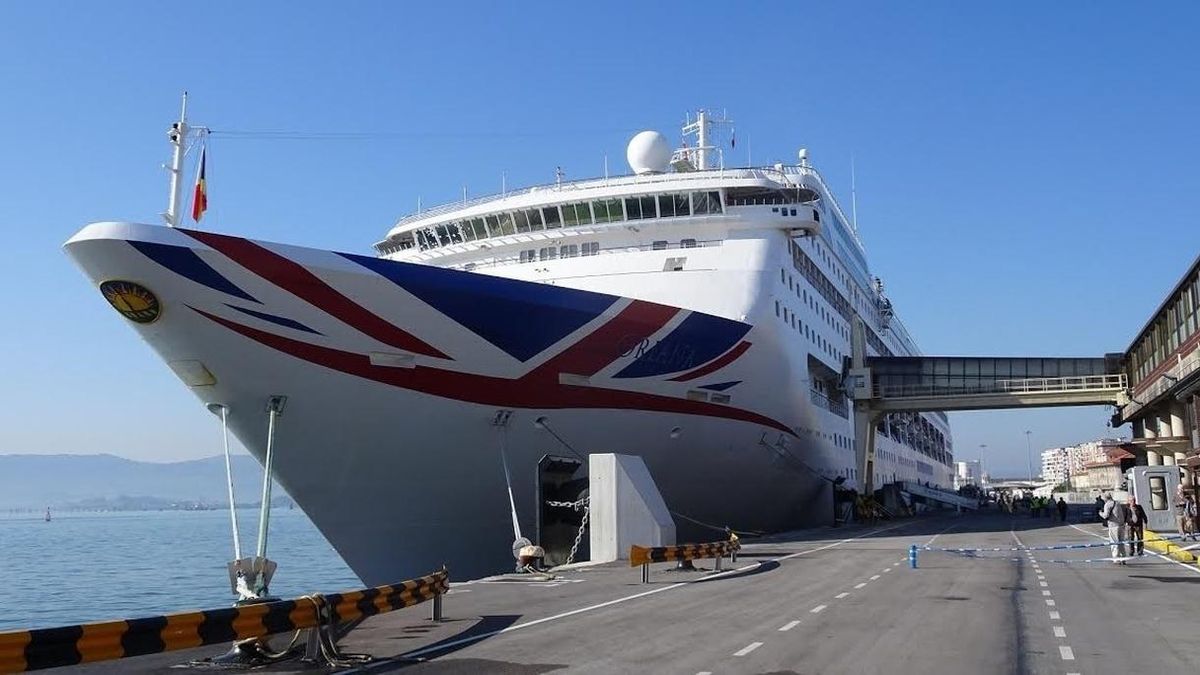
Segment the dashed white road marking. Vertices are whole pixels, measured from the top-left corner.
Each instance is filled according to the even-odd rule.
[[[866,586],[866,582],[862,582],[860,583],[855,585],[854,588],[856,589],[860,589]]]
[[[1040,586],[1044,588],[1047,587],[1048,587],[1048,583],[1044,581],[1039,581]]]
[[[1045,578],[1046,577],[1042,574],[1037,574],[1037,578],[1040,580],[1044,580]]]
[[[1042,590],[1042,595],[1045,596],[1050,596],[1052,595],[1051,591],[1047,590]]]
[[[826,609],[827,605],[822,604],[817,606],[813,608],[813,609],[809,611],[814,614],[819,613],[825,609]]]
[[[1054,607],[1056,604],[1055,600],[1047,598],[1045,601],[1047,605],[1047,606]]]
[[[779,632],[784,632],[789,631],[801,623],[799,620],[793,620],[778,629]]]
[[[1071,647],[1063,645],[1059,647],[1060,655],[1063,660],[1074,660],[1075,658]]]
[[[763,642],[753,642],[740,650],[732,654],[737,657],[745,656],[758,648],[762,646]]]
[[[1061,620],[1061,616],[1059,612],[1057,611],[1050,611],[1049,614],[1049,618],[1052,620]]]
[[[699,672],[695,675],[712,675],[711,671],[700,671],[702,672]]]
[[[893,565],[891,566],[895,567],[899,565],[900,563],[896,562],[898,563],[893,563]]]
[[[1066,638],[1065,628],[1061,626],[1053,626],[1053,630],[1055,637],[1062,638]]]
[[[886,568],[882,570],[883,573],[887,573],[893,570],[891,569],[893,568]]]
[[[622,597],[592,605],[562,612],[558,614],[509,626],[498,630],[488,631],[404,653],[403,658],[413,658],[426,654],[440,652],[464,644],[468,644],[492,637],[594,611],[600,609],[688,586],[730,576],[757,567],[768,561],[761,561],[755,563],[693,580],[675,583],[659,588]],[[858,539],[905,527],[911,523],[901,523],[892,526],[870,530],[861,534],[817,547],[808,549],[771,559],[770,561],[781,562],[816,552],[827,550]],[[945,531],[956,525],[951,525]]]
[[[880,578],[880,575],[878,574],[871,576],[870,579],[872,581],[876,580]]]
[[[851,594],[848,593],[850,592],[843,592],[835,596],[836,599],[841,599],[846,597]]]

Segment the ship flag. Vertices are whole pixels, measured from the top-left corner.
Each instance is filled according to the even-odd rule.
[[[193,196],[192,217],[194,221],[199,222],[204,213],[207,209],[208,204],[206,186],[206,146],[202,148],[199,168]]]

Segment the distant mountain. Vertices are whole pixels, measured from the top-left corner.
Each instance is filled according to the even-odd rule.
[[[84,507],[103,508],[105,504],[125,509],[141,503],[155,509],[157,504],[225,505],[228,501],[224,461],[220,456],[197,460],[169,463],[140,462],[106,454],[93,455],[0,455],[0,510]],[[258,503],[261,493],[263,469],[255,458],[241,455],[232,457],[236,496],[238,503]],[[273,488],[280,495],[285,494],[277,484]]]

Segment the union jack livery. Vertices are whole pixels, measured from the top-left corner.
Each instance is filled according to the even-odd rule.
[[[869,272],[858,235],[804,155],[796,166],[726,169],[715,136],[721,122],[702,112],[684,127],[697,141],[673,154],[661,135],[643,131],[628,146],[633,175],[552,184],[435,208],[404,218],[376,246],[378,257],[323,251],[175,227],[109,222],[90,224],[65,244],[68,252],[149,345],[205,404],[223,406],[231,430],[259,460],[266,460],[265,406],[275,396],[287,404],[273,431],[273,474],[366,584],[379,584],[445,565],[460,579],[508,568],[514,521],[528,533],[541,521],[532,486],[542,457],[618,451],[643,457],[683,536],[712,539],[711,527],[772,531],[831,519],[833,484],[857,485],[851,414],[842,381],[855,317],[866,325],[868,354],[914,354],[917,350]],[[932,414],[885,420],[877,430],[877,478],[948,482],[952,457],[946,418]]]

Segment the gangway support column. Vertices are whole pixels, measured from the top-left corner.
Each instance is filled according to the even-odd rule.
[[[865,327],[860,317],[855,315],[852,322],[850,381],[846,383],[850,390],[854,401],[854,420],[856,463],[859,472],[858,481],[861,493],[865,496],[871,496],[874,490],[875,444],[875,426],[881,414],[872,404],[872,382],[871,371],[866,365],[866,346]]]

